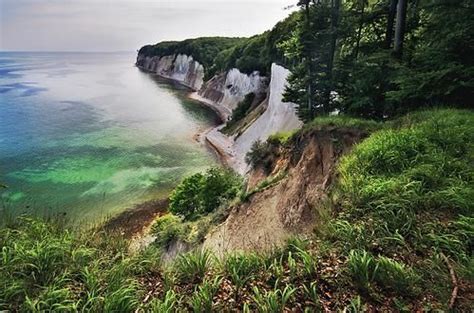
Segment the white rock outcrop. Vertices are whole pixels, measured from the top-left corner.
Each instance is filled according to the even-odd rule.
[[[287,84],[287,79],[290,71],[276,64],[272,64],[271,73],[271,78],[268,93],[268,105],[264,113],[242,133],[239,137],[234,140],[221,133],[218,128],[213,129],[206,135],[206,139],[222,154],[224,154],[230,166],[239,173],[244,174],[248,171],[249,167],[245,160],[245,156],[252,146],[254,142],[258,140],[265,141],[272,134],[279,132],[289,131],[297,129],[301,127],[302,123],[296,115],[295,104],[286,102],[283,102],[283,94]]]
[[[250,93],[264,93],[267,88],[267,78],[263,76],[257,71],[250,74],[241,73],[238,69],[234,68],[225,73],[223,73],[216,75],[202,86],[201,90],[199,90],[197,94],[192,97],[205,103],[219,106],[221,116],[223,116],[225,121],[231,114],[233,109],[235,109],[240,102],[244,100],[245,96]]]
[[[204,67],[198,62],[194,60],[192,56],[188,56],[183,54],[164,56],[155,56],[151,57],[138,54],[136,65],[143,69],[157,74],[163,77],[175,80],[195,90],[201,89],[204,81]]]

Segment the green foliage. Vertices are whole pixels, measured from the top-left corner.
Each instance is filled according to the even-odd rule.
[[[183,222],[181,218],[177,216],[170,214],[166,214],[166,215],[159,217],[155,222],[152,227],[152,233],[157,236],[156,242],[159,246],[164,248],[168,248],[171,243],[176,240],[182,237],[183,233]]]
[[[215,309],[213,301],[214,297],[218,291],[222,281],[222,278],[216,275],[212,281],[207,280],[205,281],[195,289],[194,295],[192,297],[190,302],[194,312],[211,312]]]
[[[468,102],[474,97],[474,63],[471,56],[474,52],[474,35],[471,31],[474,27],[474,21],[471,17],[473,8],[472,2],[465,0],[428,0],[418,9],[422,22],[414,31],[418,32],[413,40],[417,44],[407,57],[407,61],[402,64],[393,79],[395,89],[387,93],[387,97],[393,102],[402,103],[409,108],[422,104],[443,103],[452,103],[467,107],[473,104]]]
[[[319,128],[329,127],[340,128],[353,128],[369,132],[373,132],[382,128],[383,124],[373,120],[367,119],[356,118],[345,115],[337,115],[333,116],[324,116],[315,118],[309,123],[305,127],[310,129]]]
[[[23,311],[131,311],[139,305],[136,276],[141,273],[154,271],[159,257],[155,251],[151,249],[145,254],[131,257],[124,253],[126,247],[120,239],[104,237],[97,233],[77,234],[61,227],[53,221],[47,222],[21,217],[13,224],[0,230],[0,244],[1,248],[0,273],[0,310]]]
[[[388,123],[380,130],[358,145],[340,161],[339,168],[340,177],[334,196],[343,209],[324,231],[326,242],[348,258],[347,267],[352,283],[366,298],[376,298],[388,294],[398,295],[393,306],[413,309],[405,303],[410,303],[422,293],[430,293],[437,299],[449,299],[451,290],[445,286],[451,281],[444,261],[438,255],[444,253],[462,270],[469,268],[472,247],[473,181],[474,176],[472,164],[474,154],[473,143],[473,113],[469,111],[446,109],[439,109],[412,113]]]
[[[249,200],[251,196],[264,190],[270,187],[275,185],[285,177],[287,173],[285,171],[281,171],[275,175],[271,176],[268,177],[263,180],[254,188],[245,192],[241,193],[239,197],[240,201],[244,202]]]
[[[146,56],[164,56],[181,54],[185,54],[191,56],[202,64],[206,70],[211,68],[214,63],[214,60],[219,53],[234,46],[239,43],[248,40],[245,38],[209,37],[201,37],[203,38],[189,39],[182,41],[169,41],[161,42],[157,44],[144,46],[139,50],[139,54]]]
[[[168,290],[165,294],[163,299],[153,299],[148,306],[150,311],[154,312],[167,313],[172,313],[176,312],[177,308],[178,307],[182,297],[180,297],[172,290]]]
[[[409,295],[414,291],[419,279],[418,275],[410,268],[404,264],[383,256],[376,258],[364,250],[353,250],[349,252],[348,267],[355,284],[359,289],[365,293],[370,293],[375,282],[382,288],[392,290],[401,295]]]
[[[353,279],[356,286],[365,292],[369,292],[371,282],[374,280],[374,274],[376,266],[376,261],[372,255],[363,250],[362,251],[352,250],[349,254],[348,267]]]
[[[289,141],[293,136],[296,132],[297,131],[290,131],[286,132],[280,132],[270,135],[267,140],[270,144],[277,145],[284,145],[289,142]]]
[[[418,275],[411,269],[404,264],[389,258],[381,256],[377,259],[377,266],[374,273],[374,280],[383,288],[387,288],[393,290],[398,294],[402,295],[406,294],[410,295],[414,290],[414,286],[418,285],[419,279]]]
[[[210,265],[211,259],[211,255],[209,251],[203,250],[197,250],[179,256],[173,266],[175,272],[179,280],[183,282],[190,282],[195,283],[203,280],[206,273]]]
[[[228,277],[235,287],[236,289],[236,295],[237,301],[240,294],[240,290],[250,281],[256,277],[254,276],[258,273],[262,266],[262,261],[261,257],[255,254],[249,253],[247,254],[238,254],[228,255],[222,262],[223,272],[226,277]]]
[[[365,210],[403,210],[403,212],[418,211],[423,209],[456,210],[463,212],[472,212],[474,193],[472,188],[474,173],[470,164],[474,151],[473,145],[474,115],[469,111],[440,110],[431,112],[431,117],[416,125],[398,130],[384,130],[376,133],[355,148],[353,152],[341,161],[340,170],[341,176],[340,183],[343,193],[354,207]]]
[[[285,309],[287,304],[292,298],[297,289],[292,286],[288,285],[283,289],[276,289],[268,291],[262,292],[259,288],[255,287],[253,288],[254,294],[253,298],[257,306],[259,312],[283,312]]]
[[[305,7],[299,16],[295,30],[292,33],[293,38],[289,38],[287,43],[281,45],[286,55],[292,56],[295,60],[295,64],[291,69],[292,72],[288,80],[289,84],[284,95],[286,101],[298,104],[297,109],[300,119],[305,122],[310,121],[318,114],[330,113],[334,102],[331,95],[332,84],[331,80],[333,59],[332,42],[333,38],[330,1],[324,0],[310,6]]]
[[[254,168],[261,166],[268,171],[273,161],[274,151],[274,146],[268,142],[263,142],[257,139],[252,145],[250,150],[246,153],[245,161]]]
[[[321,310],[320,305],[334,312],[345,307],[348,312],[358,312],[376,307],[382,310],[414,310],[418,308],[447,311],[452,290],[449,263],[455,271],[460,287],[455,310],[468,311],[470,304],[465,301],[465,286],[469,287],[473,276],[472,252],[474,243],[473,188],[473,112],[443,109],[417,112],[384,124],[341,118],[320,119],[314,122],[317,127],[357,127],[372,131],[380,128],[343,158],[338,165],[338,184],[330,195],[335,206],[335,218],[322,226],[318,236],[307,239],[291,238],[287,246],[262,256],[249,253],[224,256],[220,263],[213,262],[213,255],[202,249],[179,256],[168,268],[160,262],[161,252],[153,246],[135,254],[128,252],[128,242],[95,230],[77,232],[64,228],[56,221],[43,221],[22,217],[0,228],[0,310],[19,311],[85,311],[100,312],[119,311],[131,312],[138,311],[175,312],[194,310],[199,312],[234,310],[269,312],[280,312],[296,307],[310,311]],[[214,219],[213,213],[194,222],[169,214],[158,218],[153,228],[162,247],[176,239],[192,242],[207,232],[207,224]],[[286,173],[282,171],[256,187],[261,190],[277,182]]]
[[[283,43],[290,39],[292,30],[295,28],[299,18],[299,13],[295,12],[284,20],[276,24],[273,29],[262,34],[249,38],[245,41],[240,42],[233,47],[223,51],[216,57],[214,65],[210,72],[214,72],[224,71],[233,68],[237,68],[243,72],[249,74],[255,71],[259,71],[263,75],[269,75],[272,63],[286,64],[290,61],[279,47]]]
[[[183,216],[187,220],[194,219],[198,216],[207,214],[214,211],[221,205],[234,198],[240,190],[242,185],[242,179],[236,174],[231,171],[218,168],[211,168],[204,174],[199,173],[186,178],[175,189],[170,196],[170,201],[169,210],[174,214]]]
[[[313,282],[308,285],[303,285],[303,289],[306,296],[311,302],[312,306],[319,311],[321,310],[320,304],[319,301],[319,291],[316,282]]]
[[[204,37],[193,39],[188,39],[180,42],[174,41],[161,42],[155,45],[148,45],[141,48],[138,53],[147,56],[161,56],[181,54],[185,54],[190,55],[204,66],[207,80],[217,73],[228,70],[232,68],[236,68],[245,73],[249,74],[255,71],[259,71],[263,75],[269,75],[271,64],[275,62],[284,64],[287,60],[283,54],[277,47],[282,42],[286,40],[290,37],[291,31],[295,26],[298,13],[294,13],[284,20],[280,22],[271,30],[262,34],[247,38]]]
[[[315,115],[329,113],[335,109],[346,114],[377,119],[385,119],[420,108],[447,103],[460,107],[470,107],[474,88],[474,65],[471,56],[474,50],[473,22],[471,16],[473,8],[469,0],[440,0],[408,1],[402,56],[392,50],[393,26],[389,22],[389,9],[391,1],[385,0],[380,2],[350,1],[334,1],[300,2],[301,10],[299,20],[288,39],[279,45],[285,54],[292,59],[290,83],[285,96],[287,100],[298,104],[298,111],[302,121],[311,121]]]
[[[239,103],[232,113],[231,118],[226,124],[224,128],[223,127],[222,132],[227,133],[241,120],[247,115],[254,101],[256,96],[255,93],[250,93],[245,96],[245,97],[243,101]]]

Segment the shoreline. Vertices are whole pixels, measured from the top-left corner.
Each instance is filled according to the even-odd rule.
[[[188,93],[186,97],[197,102],[203,106],[209,108],[216,114],[220,121],[219,124],[201,131],[199,131],[192,137],[199,138],[198,142],[202,143],[209,149],[215,153],[221,165],[234,169],[237,173],[241,171],[231,164],[236,163],[232,160],[235,158],[234,153],[229,145],[233,144],[232,138],[219,132],[219,138],[216,136],[212,136],[216,138],[210,139],[211,133],[216,132],[225,125],[225,123],[232,112],[229,112],[215,103],[199,95],[197,90],[179,80],[174,79],[168,76],[164,76],[135,64],[137,68],[145,72],[171,82],[172,83],[188,88],[190,92]],[[225,143],[218,143],[218,141],[229,141]]]
[[[167,196],[166,198],[147,201],[126,209],[122,212],[103,223],[101,227],[104,231],[112,233],[117,233],[125,238],[130,240],[130,251],[137,251],[145,247],[154,241],[154,237],[150,235],[151,226],[156,218],[166,213],[168,208],[169,200]],[[219,119],[219,124],[205,129],[199,130],[193,135],[193,139],[204,146],[215,154],[217,160],[222,166],[232,168],[231,163],[231,154],[224,148],[209,140],[208,136],[211,132],[216,131],[224,125],[228,115],[214,104],[208,101],[198,95],[196,90],[189,86],[179,81],[147,70],[137,65],[136,66],[141,70],[184,87],[189,88],[190,92],[185,96],[210,109],[216,114]]]

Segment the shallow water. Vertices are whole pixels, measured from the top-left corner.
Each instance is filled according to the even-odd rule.
[[[2,209],[15,214],[25,212],[43,214],[66,213],[69,218],[93,221],[103,217],[112,215],[141,202],[163,196],[185,176],[215,164],[215,159],[207,149],[192,138],[195,133],[216,123],[216,116],[207,109],[192,101],[185,98],[186,90],[169,84],[137,69],[133,64],[135,56],[131,54],[33,53],[12,53],[0,52],[0,181],[9,187],[1,191]]]

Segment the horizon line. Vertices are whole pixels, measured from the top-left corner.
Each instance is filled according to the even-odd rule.
[[[139,51],[135,49],[133,50],[117,50],[103,51],[75,50],[20,50],[0,49],[0,53],[126,53],[137,52]]]

